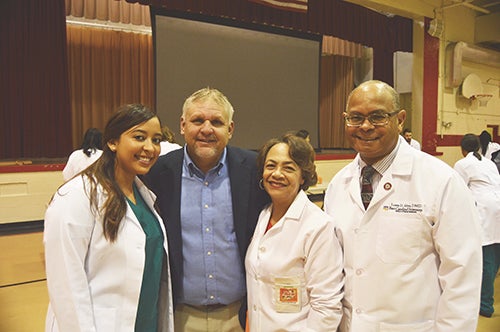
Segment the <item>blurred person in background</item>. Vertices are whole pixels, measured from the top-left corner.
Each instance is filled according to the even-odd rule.
[[[160,156],[164,155],[172,151],[182,148],[182,146],[178,144],[175,140],[175,134],[171,131],[169,127],[163,125],[162,130],[163,139],[160,145],[161,149]]]
[[[102,155],[102,132],[96,128],[89,128],[84,135],[82,144],[80,149],[73,151],[69,157],[67,162],[62,172],[64,181],[67,181],[96,161]]]
[[[465,134],[461,141],[461,147],[463,158],[455,163],[454,168],[461,176],[471,191],[475,200],[479,212],[482,229],[483,273],[482,277],[480,315],[487,317],[491,317],[494,311],[494,284],[500,263],[500,176],[494,163],[479,153],[480,147],[480,142],[477,136],[473,134]]]

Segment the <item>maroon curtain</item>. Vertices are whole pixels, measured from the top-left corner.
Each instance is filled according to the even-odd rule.
[[[66,156],[72,151],[70,103],[68,84],[64,0],[0,0],[0,159],[60,157]],[[400,17],[388,17],[360,6],[338,0],[308,0],[308,13],[300,13],[268,7],[244,0],[127,0],[166,9],[218,17],[227,17],[244,22],[254,22],[336,37],[369,46],[374,49],[374,77],[392,84],[392,54],[395,50],[412,52],[412,20]]]
[[[65,157],[71,150],[71,126],[67,66],[64,0],[45,1],[41,0],[1,0],[0,5],[0,147],[0,159]]]

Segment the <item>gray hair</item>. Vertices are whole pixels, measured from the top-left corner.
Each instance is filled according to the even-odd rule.
[[[234,110],[231,104],[225,95],[217,89],[207,87],[199,90],[195,92],[185,100],[182,110],[182,115],[184,118],[188,109],[195,103],[201,101],[210,100],[214,101],[217,105],[221,106],[228,116],[230,122],[232,121]]]

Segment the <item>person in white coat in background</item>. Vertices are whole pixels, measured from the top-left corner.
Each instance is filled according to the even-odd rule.
[[[172,151],[183,148],[182,147],[182,146],[178,144],[175,140],[175,135],[170,129],[168,126],[163,126],[162,129],[162,142],[160,142],[160,146],[161,150],[160,152],[160,156],[164,155]]]
[[[82,144],[80,149],[73,151],[70,155],[62,173],[64,181],[67,181],[96,161],[102,155],[102,132],[96,128],[89,128],[84,135]]]
[[[335,175],[327,187],[324,202],[325,211],[334,218],[339,239],[343,248],[346,279],[344,294],[344,316],[339,331],[362,332],[448,332],[453,331],[474,332],[478,321],[482,260],[479,216],[471,194],[458,174],[449,166],[435,157],[412,148],[399,134],[406,118],[406,111],[400,108],[398,92],[382,81],[367,81],[355,88],[348,97],[345,114],[346,135],[357,154],[354,160]],[[361,178],[362,169],[369,164],[372,168],[372,180]]]
[[[481,290],[481,296],[480,315],[487,317],[491,317],[494,311],[494,283],[500,264],[500,176],[494,163],[479,153],[480,145],[479,138],[473,134],[465,134],[461,141],[461,147],[463,158],[455,163],[454,168],[462,177],[474,196],[479,213],[483,232],[482,244],[483,254],[483,272]]]
[[[271,198],[272,202],[262,210],[245,259],[248,300],[248,331],[336,331],[342,317],[341,302],[343,294],[343,275],[342,252],[335,234],[332,218],[310,201],[304,191],[310,186],[316,184],[317,176],[315,169],[313,148],[307,141],[291,133],[278,139],[271,139],[260,150],[257,161],[258,168],[262,177],[260,184]]]
[[[157,159],[160,151],[161,131],[160,122],[155,112],[139,104],[125,106],[110,118],[104,132],[104,147],[102,156],[98,161],[82,172],[82,176],[75,177],[61,186],[52,198],[45,215],[44,243],[48,292],[50,301],[46,321],[46,331],[143,332],[173,332],[173,307],[171,293],[167,240],[162,220],[154,208],[155,196],[136,176],[148,172]]]
[[[406,127],[403,131],[402,135],[408,144],[414,148],[418,150],[421,150],[421,146],[419,142],[413,138],[411,129],[407,128]]]
[[[486,158],[491,160],[492,156],[493,153],[499,150],[500,150],[500,144],[493,141],[492,142],[492,137],[490,133],[488,131],[484,130],[483,130],[479,136],[480,143],[481,147],[480,153]]]

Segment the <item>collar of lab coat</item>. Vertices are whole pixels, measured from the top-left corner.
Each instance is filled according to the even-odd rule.
[[[405,138],[399,137],[400,142],[399,149],[395,158],[393,162],[390,166],[386,172],[397,176],[406,176],[411,175],[413,166],[413,161],[416,155],[420,154],[421,152],[413,148],[403,140]],[[350,180],[354,177],[360,178],[361,171],[359,165],[360,157],[359,152],[353,161],[348,165],[343,177],[344,177],[346,181]]]
[[[296,196],[294,200],[281,220],[285,221],[288,220],[300,221],[304,211],[306,205],[308,201],[308,198],[306,194],[303,190],[300,190]],[[274,227],[283,225],[283,222],[278,222]],[[269,211],[270,213],[273,206],[271,204]]]
[[[154,207],[154,203],[156,199],[155,194],[147,188],[143,182],[137,177],[134,180],[138,190],[142,197],[144,201],[159,221],[161,221],[160,217],[157,213]],[[127,202],[127,209],[125,214],[125,218],[130,220],[139,227],[142,228],[135,214]],[[98,198],[98,206],[102,207],[107,197],[106,193],[104,191],[102,186],[98,184],[97,188]],[[89,179],[84,179],[86,188],[90,188]]]

